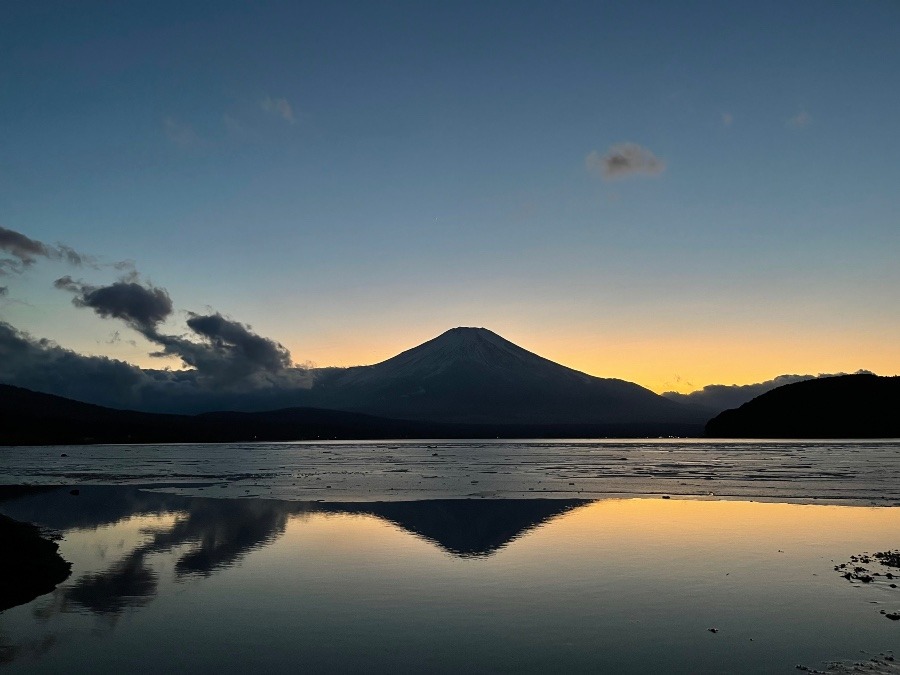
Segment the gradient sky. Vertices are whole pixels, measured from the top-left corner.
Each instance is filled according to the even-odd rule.
[[[180,310],[221,312],[284,344],[300,364],[351,365],[378,362],[456,325],[484,326],[548,358],[596,375],[632,380],[658,391],[765,380],[779,374],[871,370],[884,375],[900,373],[900,4],[894,0],[757,2],[333,2],[78,2],[5,2],[0,20],[0,225],[44,242],[61,242],[106,261],[133,260],[143,278],[167,289]],[[75,270],[44,260],[21,274],[1,279],[0,316],[16,327],[83,353],[108,355],[145,366],[159,366],[151,345],[121,324],[78,309],[51,281],[65,273],[102,285],[117,278],[113,268]],[[642,147],[652,161],[604,176],[602,160],[626,143]]]

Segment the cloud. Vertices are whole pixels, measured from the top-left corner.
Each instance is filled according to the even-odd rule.
[[[196,370],[177,371],[144,369],[112,358],[82,355],[64,348],[49,340],[35,338],[0,320],[0,382],[33,390],[106,406],[161,412],[192,413],[226,409],[235,410],[266,410],[309,404],[308,393],[314,376],[308,369],[295,367],[286,368],[265,378],[245,378],[228,389]]]
[[[246,379],[265,379],[268,375],[277,374],[291,367],[292,363],[289,351],[277,342],[253,333],[249,326],[224,317],[218,313],[204,315],[189,313],[187,324],[199,342],[180,336],[163,335],[156,333],[145,336],[164,348],[154,356],[177,356],[187,365],[195,368],[199,376],[221,385],[232,385]]]
[[[203,141],[190,125],[176,121],[173,117],[166,117],[163,121],[163,129],[166,136],[172,143],[183,148],[192,147],[203,145]]]
[[[805,111],[801,111],[787,121],[787,126],[796,129],[802,129],[808,126],[812,121],[811,115]]]
[[[37,257],[47,258],[51,256],[51,249],[41,242],[30,238],[18,232],[0,226],[0,251],[12,257],[0,258],[0,276],[5,276],[11,273],[20,273],[26,268],[34,264]]]
[[[664,161],[658,158],[649,150],[639,145],[632,143],[623,143],[612,146],[603,156],[596,150],[589,153],[585,159],[585,165],[588,170],[594,172],[599,172],[605,180],[622,178],[635,175],[644,175],[651,176],[660,174],[665,170],[666,166]]]
[[[149,382],[149,378],[138,367],[104,357],[84,356],[63,348],[48,340],[39,340],[17,330],[7,323],[0,321],[0,382],[24,387],[35,390],[118,407],[128,407],[138,402],[137,390],[141,384]]]
[[[290,124],[294,124],[296,121],[292,107],[286,99],[282,98],[273,98],[268,96],[261,101],[261,107],[267,112],[279,116]]]
[[[143,285],[129,277],[107,286],[94,286],[73,280],[70,276],[65,276],[54,281],[54,287],[76,294],[72,301],[75,306],[91,308],[102,318],[119,318],[143,334],[154,331],[157,325],[166,320],[173,313],[173,303],[166,290],[149,285]]]
[[[737,408],[754,398],[778,387],[802,381],[845,374],[845,372],[835,374],[802,375],[794,374],[784,374],[767,381],[744,385],[724,385],[718,384],[708,385],[699,390],[686,394],[672,391],[662,393],[664,397],[683,403],[705,407],[717,414],[727,409]],[[871,374],[870,371],[860,370],[856,374]]]
[[[187,366],[196,370],[197,376],[205,381],[223,386],[235,386],[245,380],[263,381],[268,377],[293,366],[289,350],[277,342],[255,334],[249,326],[225,317],[218,312],[204,315],[188,311],[187,327],[191,330],[189,337],[166,334],[159,331],[159,326],[174,313],[173,303],[166,289],[141,282],[137,274],[133,273],[108,286],[95,286],[64,276],[54,282],[54,287],[74,294],[73,303],[76,307],[92,309],[99,317],[119,319],[153,343],[163,348],[150,355],[159,357],[176,356]]]
[[[142,369],[127,363],[104,357],[83,356],[45,339],[37,339],[0,320],[0,382],[113,407],[131,407],[160,412],[195,412],[219,409],[256,410],[301,405],[308,402],[306,395],[314,380],[309,366],[294,366],[289,352],[283,345],[255,333],[251,327],[216,312],[205,314],[187,312],[187,334],[173,335],[161,332],[162,325],[176,314],[174,304],[166,289],[141,280],[131,260],[99,266],[94,258],[63,244],[50,245],[5,228],[0,228],[0,251],[9,257],[1,259],[0,273],[20,272],[40,258],[58,259],[74,266],[111,267],[125,274],[108,285],[95,285],[67,275],[54,280],[54,287],[72,294],[72,305],[92,311],[101,318],[119,320],[160,348],[151,356],[176,356],[187,366],[186,370]],[[8,286],[0,286],[0,296],[8,295]],[[117,332],[112,341],[121,339]]]
[[[0,226],[0,249],[11,255],[21,263],[27,265],[34,264],[36,256],[46,257],[50,257],[50,251],[48,247],[41,242],[32,239],[18,232]]]
[[[95,257],[79,252],[64,244],[49,245],[20,233],[0,226],[0,251],[12,257],[0,258],[0,276],[7,276],[12,273],[19,274],[32,265],[40,258],[63,261],[74,266],[84,266],[99,267]]]
[[[732,114],[727,112],[721,113],[721,121],[723,127],[728,128],[732,126],[734,119]]]

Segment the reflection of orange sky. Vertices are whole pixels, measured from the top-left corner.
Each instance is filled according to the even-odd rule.
[[[562,539],[581,537],[586,530],[613,540],[656,542],[675,548],[698,545],[727,546],[742,548],[755,548],[763,541],[805,543],[821,541],[829,538],[836,532],[846,532],[866,543],[867,547],[896,547],[895,533],[900,531],[900,509],[887,507],[857,507],[826,505],[810,505],[714,500],[613,499],[595,502],[568,515],[547,535]]]
[[[652,314],[641,315],[635,310],[614,320],[603,315],[578,322],[554,318],[543,321],[498,315],[501,308],[492,308],[490,312],[441,312],[440,317],[417,322],[413,329],[399,318],[397,322],[354,315],[330,322],[321,321],[300,333],[289,316],[254,327],[285,345],[299,365],[310,361],[317,366],[373,365],[429,340],[456,325],[484,326],[526,349],[565,366],[600,377],[610,377],[635,382],[656,391],[693,391],[709,384],[746,384],[766,381],[783,374],[810,374],[848,372],[866,369],[881,375],[900,375],[900,322],[872,325],[860,317],[808,316],[785,316],[760,322],[751,312],[744,318],[737,309],[729,316],[704,315],[701,320]],[[138,338],[136,348],[123,343],[102,348],[121,350],[115,354],[145,368],[184,367],[177,359],[157,359],[147,356],[154,347]],[[101,353],[96,344],[76,345],[86,353]]]
[[[776,554],[779,549],[809,549],[838,540],[850,548],[846,554],[897,548],[895,533],[900,532],[900,508],[793,504],[714,500],[672,500],[636,498],[599,500],[552,518],[510,544],[496,554],[536,559],[536,563],[550,551],[564,551],[623,555],[655,551],[678,552],[715,551],[719,554],[736,555]],[[284,539],[259,553],[264,556],[296,555],[297,551],[329,550],[346,564],[385,565],[399,556],[432,558],[437,551],[436,547],[399,527],[372,516],[315,515],[290,518]],[[829,555],[844,555],[842,551],[829,548]]]

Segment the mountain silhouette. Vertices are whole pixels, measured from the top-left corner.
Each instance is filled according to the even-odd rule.
[[[900,438],[900,377],[881,377],[869,374],[856,374],[803,381],[776,388],[755,398],[736,409],[724,411],[706,424],[706,435],[710,437],[779,438]]]
[[[698,423],[639,422],[620,424],[469,424],[383,418],[359,413],[313,408],[292,408],[261,412],[216,412],[193,415],[162,414],[113,409],[6,385],[0,385],[0,446],[23,445],[186,443],[221,443],[336,439],[351,440],[444,438],[470,439],[481,438],[564,438],[639,437],[667,435],[696,436],[702,432],[702,425]]]
[[[256,412],[221,411],[187,415],[112,409],[7,385],[0,385],[0,445],[90,443],[225,442],[333,439],[439,438],[511,438],[683,436],[699,435],[710,414],[701,408],[667,399],[639,385],[618,379],[595,377],[553,362],[524,349],[484,328],[456,328],[383,362],[369,366],[318,369],[312,388],[296,390],[294,398],[303,406]]]
[[[599,378],[568,368],[528,351],[484,328],[461,327],[452,329],[425,343],[375,365],[321,370],[311,393],[311,405],[394,418],[438,422],[488,424],[617,424],[640,423],[702,423],[707,418],[701,411],[666,399],[636,384],[617,379]]]

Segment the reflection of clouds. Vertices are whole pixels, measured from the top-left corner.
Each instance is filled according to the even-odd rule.
[[[136,607],[146,605],[157,592],[157,575],[144,565],[143,556],[132,555],[103,573],[84,575],[65,591],[64,602],[74,604],[99,614],[118,614],[128,607]]]
[[[247,553],[268,545],[284,533],[289,517],[307,519],[314,513],[367,515],[387,521],[457,557],[487,557],[551,519],[587,502],[580,500],[432,500],[413,502],[342,503],[306,503],[249,499],[209,499],[148,492],[128,487],[104,487],[84,486],[78,499],[73,499],[66,490],[34,496],[9,506],[18,518],[85,530],[111,524],[120,524],[139,516],[152,516],[154,525],[142,528],[143,540],[129,545],[109,546],[109,542],[99,544],[95,559],[101,562],[115,550],[121,554],[105,570],[84,574],[71,584],[55,591],[53,604],[35,609],[36,618],[43,621],[60,612],[84,610],[113,619],[127,609],[147,605],[159,591],[159,577],[148,559],[155,554],[172,553],[176,578],[207,577],[224,568],[237,564]]]
[[[433,500],[413,502],[313,503],[266,500],[197,498],[142,491],[131,487],[82,486],[79,499],[70,496],[67,488],[2,504],[4,511],[13,512],[19,519],[70,525],[63,529],[79,531],[73,546],[85,545],[92,555],[80,567],[88,570],[30,607],[36,625],[32,637],[17,639],[13,645],[0,634],[0,664],[34,660],[53,647],[64,613],[79,613],[94,616],[96,634],[111,630],[125,613],[148,605],[161,591],[161,578],[169,578],[172,570],[176,579],[207,577],[239,562],[250,552],[270,544],[283,534],[290,518],[303,522],[318,514],[340,516],[364,516],[389,522],[451,555],[462,558],[487,557],[554,518],[588,502],[580,500]]]
[[[71,587],[65,590],[63,606],[74,605],[98,614],[119,614],[129,607],[140,607],[151,601],[158,591],[158,576],[147,564],[148,555],[170,551],[180,546],[191,545],[189,550],[179,555],[175,563],[176,576],[181,577],[190,575],[209,576],[219,569],[233,565],[245,554],[270,543],[284,532],[289,514],[297,507],[289,502],[191,499],[185,498],[186,510],[178,515],[172,526],[149,530],[150,539],[103,572],[81,576]]]

